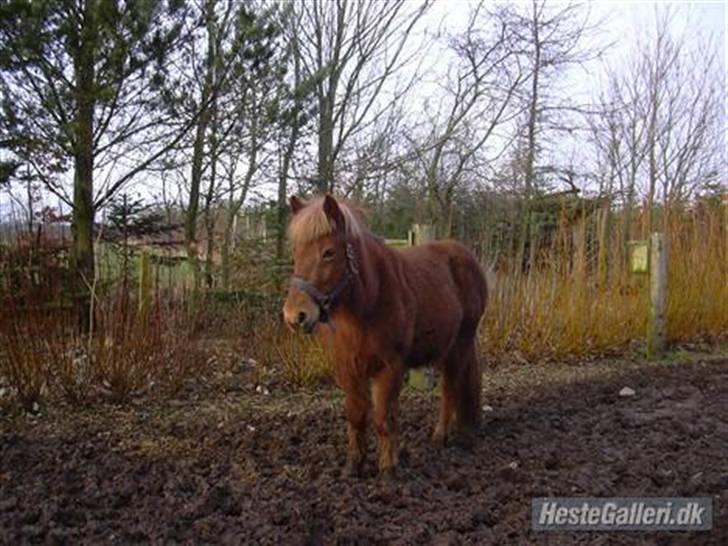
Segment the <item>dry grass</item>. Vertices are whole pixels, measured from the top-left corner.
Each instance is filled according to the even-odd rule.
[[[669,253],[667,323],[668,339],[675,342],[702,339],[712,340],[725,335],[728,331],[728,240],[727,214],[721,215],[719,210],[709,210],[702,213],[686,214],[681,222],[672,222],[668,231],[670,244]]]
[[[483,329],[485,350],[497,358],[513,353],[521,359],[531,360],[596,353],[624,346],[645,329],[646,315],[641,311],[644,306],[644,298],[639,295],[639,290],[623,289],[618,283],[602,288],[583,280],[550,272],[536,272],[512,277],[503,275],[498,278],[490,303]]]
[[[313,337],[291,332],[278,321],[271,320],[257,326],[254,335],[254,341],[250,348],[253,352],[253,357],[265,367],[279,369],[288,383],[298,387],[311,387],[331,380],[333,373],[327,357],[320,343]]]
[[[482,331],[482,343],[487,353],[499,360],[513,355],[528,361],[598,354],[621,349],[631,342],[643,340],[646,328],[648,297],[648,278],[630,273],[624,256],[622,218],[616,214],[612,220],[614,227],[609,238],[604,240],[610,252],[606,277],[599,282],[597,259],[600,242],[593,228],[591,244],[582,250],[575,242],[587,235],[589,226],[577,226],[574,231],[561,229],[556,235],[554,245],[543,255],[539,266],[526,272],[500,272]],[[728,276],[726,261],[726,232],[724,210],[715,205],[688,212],[675,213],[667,220],[668,256],[668,284],[667,335],[669,342],[700,340],[716,341],[728,332]],[[645,230],[638,224],[631,226],[630,239]]]

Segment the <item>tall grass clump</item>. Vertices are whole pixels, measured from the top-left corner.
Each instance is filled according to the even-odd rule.
[[[701,340],[713,341],[728,334],[728,259],[727,252],[728,238],[726,221],[727,211],[722,215],[718,204],[708,205],[681,213],[678,219],[669,221],[667,231],[669,245],[668,292],[666,318],[668,340],[675,342]]]
[[[248,348],[252,353],[253,358],[263,367],[278,369],[288,384],[298,387],[310,387],[331,381],[333,377],[333,371],[330,363],[321,344],[317,338],[293,332],[283,325],[279,318],[270,316],[266,321],[259,323],[253,332],[252,340]]]

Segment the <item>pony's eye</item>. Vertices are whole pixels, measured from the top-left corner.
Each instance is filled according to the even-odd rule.
[[[333,259],[335,252],[333,248],[329,248],[324,251],[323,255],[323,259],[325,260],[329,260]]]

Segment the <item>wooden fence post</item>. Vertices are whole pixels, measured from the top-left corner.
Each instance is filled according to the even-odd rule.
[[[139,253],[138,268],[139,285],[138,290],[138,314],[139,318],[142,323],[146,322],[150,306],[151,271],[149,265],[150,261],[148,252],[143,250]]]
[[[436,230],[434,225],[428,224],[414,224],[412,229],[414,245],[418,245],[423,244],[436,240]]]
[[[650,296],[647,335],[647,358],[656,358],[662,354],[665,348],[665,320],[667,285],[667,249],[663,233],[653,233],[650,242],[650,265],[649,274]]]

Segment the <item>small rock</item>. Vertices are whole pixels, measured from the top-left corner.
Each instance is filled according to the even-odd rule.
[[[488,527],[491,527],[497,524],[499,519],[497,515],[493,509],[486,509],[488,510],[478,511],[474,512],[471,517],[474,524],[483,524]]]
[[[13,496],[5,499],[0,500],[0,512],[7,512],[14,511],[18,506],[18,502],[17,497]]]
[[[670,470],[660,470],[651,477],[653,482],[658,485],[663,487],[671,484],[674,480],[674,473]]]
[[[431,544],[439,546],[447,546],[457,544],[459,543],[457,535],[454,531],[449,531],[433,536]]]
[[[255,432],[256,428],[255,427],[251,425],[247,425],[247,430],[250,432]]]
[[[557,453],[554,451],[547,454],[544,459],[544,467],[548,470],[553,470],[559,466],[559,458]]]
[[[461,475],[457,475],[452,477],[446,481],[446,487],[453,491],[460,491],[464,489],[466,485],[466,481]]]
[[[498,477],[503,480],[507,482],[515,483],[523,481],[524,475],[517,469],[518,467],[517,463],[513,462],[502,468],[498,471]]]
[[[635,396],[636,392],[634,389],[625,386],[620,390],[619,395],[621,397],[631,397]]]
[[[483,405],[482,407],[482,411],[487,413],[489,412],[493,412],[494,410],[494,408],[492,406],[488,405]]]

